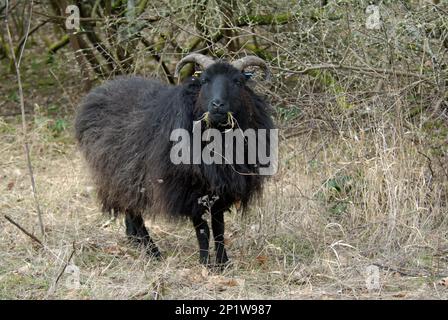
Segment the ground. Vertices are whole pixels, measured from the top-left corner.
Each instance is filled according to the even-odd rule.
[[[263,200],[253,205],[245,217],[236,208],[226,216],[226,240],[232,264],[222,272],[211,270],[198,264],[196,237],[190,223],[183,221],[146,220],[147,224],[165,257],[162,261],[154,261],[127,244],[122,219],[113,219],[100,213],[94,187],[69,130],[55,132],[51,120],[42,120],[29,126],[31,151],[38,199],[43,215],[46,237],[42,239],[23,150],[19,123],[1,121],[0,160],[0,299],[183,299],[373,299],[448,298],[448,289],[441,281],[447,273],[446,244],[446,229],[434,227],[397,212],[398,218],[394,232],[384,221],[388,214],[368,210],[348,200],[338,207],[329,199],[334,191],[328,191],[328,182],[341,185],[346,182],[320,179],[331,171],[335,174],[356,165],[355,161],[340,160],[342,147],[325,145],[325,152],[314,156],[314,162],[309,162],[310,155],[299,150],[319,150],[319,143],[301,140],[289,141],[282,146],[281,157],[283,165],[280,171],[267,185]],[[5,219],[5,214],[44,242],[43,248]],[[366,173],[375,169],[375,159],[360,159]],[[398,183],[391,190],[399,197],[405,192]],[[379,281],[371,278],[375,268],[379,267]],[[403,159],[397,170],[413,159]],[[374,177],[364,177],[374,187]],[[366,282],[373,281],[374,287],[369,291]],[[363,188],[352,181],[358,193]],[[365,195],[358,194],[359,199],[367,201]],[[369,190],[367,197],[375,196]]]

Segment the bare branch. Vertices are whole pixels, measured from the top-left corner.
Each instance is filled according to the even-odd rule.
[[[23,89],[21,80],[20,67],[19,65],[22,54],[21,53],[18,61],[15,52],[14,53],[12,36],[10,30],[8,20],[8,12],[9,1],[7,1],[5,23],[11,55],[14,63],[16,72],[19,91],[21,113],[22,123],[22,131],[24,139],[24,146],[26,159],[31,182],[32,190],[39,221],[40,230],[43,237],[45,236],[45,232],[42,217],[42,215],[37,195],[36,187],[35,182],[29,149],[27,131],[26,127],[25,106],[24,100]],[[33,4],[33,0],[30,3],[30,13],[28,19],[31,20]],[[30,23],[28,23],[28,28],[25,34],[29,34],[30,30]],[[23,42],[23,48],[26,43],[27,36]]]
[[[354,66],[350,66],[334,64],[316,64],[318,65],[313,65],[305,67],[299,70],[294,70],[278,67],[271,67],[275,69],[295,74],[305,74],[309,72],[314,70],[327,69],[344,69],[348,70],[357,71],[370,74],[375,74],[379,76],[386,74],[408,77],[413,77],[421,79],[422,75],[416,73],[406,72],[396,70],[388,69],[375,68]]]

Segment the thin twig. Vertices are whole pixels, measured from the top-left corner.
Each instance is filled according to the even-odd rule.
[[[65,21],[67,18],[67,16],[54,15],[50,15],[46,13],[37,11],[35,13],[40,16],[42,16],[54,21]],[[159,16],[149,17],[144,17],[140,16],[135,18],[134,21],[144,21],[148,23],[157,22],[163,17]],[[108,18],[102,18],[82,17],[78,17],[79,21],[90,22],[108,22]],[[124,24],[124,20],[123,18],[123,22]]]
[[[67,20],[67,16],[50,15],[43,12],[36,11],[35,13],[40,16],[42,16],[52,20],[56,20],[63,21]],[[79,21],[101,22],[103,22],[107,21],[106,19],[102,18],[96,18],[78,17]]]
[[[373,263],[373,265],[374,265],[381,269],[386,271],[387,272],[394,272],[400,274],[401,276],[412,277],[426,277],[430,276],[439,277],[445,277],[448,275],[445,273],[436,274],[432,274],[429,272],[421,272],[414,270],[400,270],[396,268],[378,263]]]
[[[396,70],[384,69],[370,67],[350,66],[334,64],[319,64],[315,65],[311,65],[300,70],[292,70],[284,68],[278,67],[273,67],[271,68],[295,74],[304,74],[314,70],[331,69],[343,69],[362,72],[372,74],[379,74],[377,75],[390,74],[400,76],[409,77],[422,78],[421,74],[400,71]]]
[[[19,66],[20,60],[18,61],[15,53],[13,43],[12,36],[10,31],[8,19],[9,15],[9,1],[7,0],[6,3],[5,23],[11,55],[14,63],[16,72],[19,92],[20,100],[21,113],[22,123],[22,129],[24,140],[24,146],[26,158],[28,169],[30,175],[32,190],[33,195],[38,216],[40,229],[42,237],[45,237],[45,232],[42,217],[42,215],[37,195],[36,187],[30,155],[29,146],[27,140],[26,118],[25,115],[25,107],[23,91]],[[32,11],[33,5],[33,0],[30,3],[30,13],[28,18],[30,22],[31,20]],[[30,23],[28,23],[26,34],[29,34],[30,30]],[[25,47],[26,41],[28,37],[26,36],[22,46]],[[22,55],[21,52],[19,59]]]
[[[74,241],[72,245],[73,247],[71,254],[70,253],[69,257],[63,266],[58,274],[58,275],[50,288],[48,292],[49,294],[53,294],[60,279],[65,271],[73,256],[76,251],[76,248],[75,243]]]
[[[42,242],[35,236],[29,232],[7,215],[4,215],[4,218],[19,229],[21,231],[29,237],[40,246],[43,248],[44,246]]]
[[[25,47],[24,45],[30,35],[31,35],[47,23],[50,20],[44,20],[33,28],[34,29],[29,30],[30,24],[29,22],[28,29],[29,31],[21,38],[17,47],[16,52],[19,52],[20,50],[20,53],[18,61],[18,65],[20,66],[21,58],[23,54],[24,48]],[[31,21],[31,19],[28,20]]]
[[[60,87],[70,104],[73,109],[76,109],[76,104],[72,99],[71,97],[65,89],[61,82],[57,76],[50,67],[49,71],[54,78],[57,82],[59,87]],[[68,112],[67,109],[66,105],[64,103],[64,108],[66,113]]]
[[[26,235],[31,238],[34,242],[42,248],[47,251],[52,255],[58,260],[62,262],[64,261],[54,252],[43,243],[35,236],[29,232],[19,224],[10,217],[8,215],[4,215],[4,218],[9,222],[15,226]]]
[[[14,117],[20,115],[21,115],[21,111],[16,112],[2,113],[0,113],[0,117]],[[24,112],[27,114],[32,114],[33,112],[29,110]]]

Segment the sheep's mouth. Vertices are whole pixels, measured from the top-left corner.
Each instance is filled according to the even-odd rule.
[[[208,119],[209,117],[210,123],[214,126],[218,126],[225,125],[227,122],[228,115],[226,113],[212,112],[214,113],[209,113]]]
[[[232,112],[220,113],[216,112],[210,113],[212,112],[205,112],[201,118],[198,120],[204,122],[207,128],[214,128],[227,130],[228,129],[232,129],[234,128],[236,124],[236,120],[233,115]]]

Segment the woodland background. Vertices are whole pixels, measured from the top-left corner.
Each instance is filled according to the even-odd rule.
[[[106,298],[161,299],[195,298],[338,299],[394,299],[425,298],[446,299],[448,295],[448,90],[448,1],[366,1],[162,0],[0,1],[0,299],[53,298],[102,299]],[[226,239],[233,265],[219,274],[197,265],[195,234],[187,222],[146,221],[167,259],[161,262],[149,260],[126,244],[123,222],[100,215],[90,177],[74,143],[72,122],[77,105],[90,88],[121,74],[138,74],[177,84],[173,76],[175,63],[190,51],[230,60],[253,53],[268,61],[274,76],[270,82],[259,81],[256,72],[253,85],[274,106],[276,123],[280,129],[280,172],[269,181],[264,199],[252,207],[246,216],[241,216],[236,208],[226,216]],[[75,4],[80,12],[79,29],[71,29],[71,12],[65,8]],[[192,66],[184,68],[181,79],[193,73]]]

